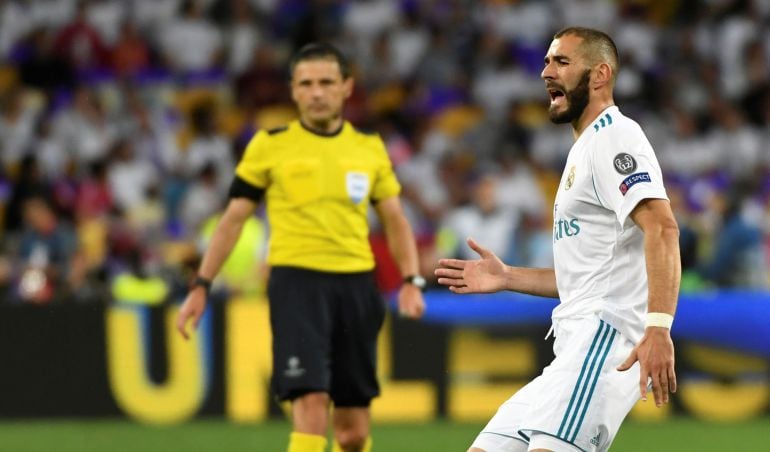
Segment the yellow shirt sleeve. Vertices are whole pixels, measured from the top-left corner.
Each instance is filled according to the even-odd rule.
[[[270,165],[266,153],[269,137],[267,132],[261,130],[255,134],[249,142],[245,150],[242,158],[236,168],[236,175],[251,185],[257,188],[267,188],[269,181],[269,173]]]
[[[401,186],[397,179],[385,147],[381,139],[379,137],[371,139],[376,140],[379,164],[375,181],[371,194],[372,201],[376,202],[390,197],[399,195],[401,190]]]

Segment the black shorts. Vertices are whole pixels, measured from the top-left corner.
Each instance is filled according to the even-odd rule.
[[[273,367],[272,388],[280,400],[291,400],[310,392],[327,392],[337,407],[365,407],[380,393],[376,375],[376,359],[377,337],[385,316],[385,304],[376,286],[373,273],[327,273],[291,267],[272,267],[269,280],[268,293],[273,341]]]

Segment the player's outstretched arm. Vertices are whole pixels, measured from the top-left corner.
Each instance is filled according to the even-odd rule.
[[[462,294],[471,293],[491,293],[506,290],[546,297],[558,297],[555,274],[553,269],[511,267],[506,265],[494,253],[478,244],[473,238],[467,238],[467,245],[476,252],[480,258],[475,260],[447,259],[440,259],[435,274],[438,278],[438,283],[446,286],[453,292]]]
[[[631,214],[631,218],[644,232],[644,243],[646,266],[648,277],[648,312],[654,315],[665,314],[673,316],[676,309],[681,273],[678,227],[668,201],[659,199],[649,199],[640,203]],[[628,369],[638,360],[640,364],[640,393],[643,400],[647,399],[648,381],[651,381],[656,406],[661,406],[669,401],[669,393],[675,392],[677,385],[674,364],[674,347],[669,327],[653,326],[648,325],[642,338],[625,361],[617,369],[623,371]]]
[[[257,204],[253,201],[246,198],[232,198],[229,203],[215,230],[210,243],[204,254],[198,273],[199,276],[210,281],[216,276],[238,240],[245,222],[253,214]],[[206,306],[207,297],[206,288],[199,286],[194,286],[190,290],[178,314],[176,325],[178,331],[186,339],[190,338],[186,328],[188,321],[192,322],[193,329],[197,329],[198,324]]]

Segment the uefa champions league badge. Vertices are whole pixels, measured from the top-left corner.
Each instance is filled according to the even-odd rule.
[[[637,164],[634,158],[630,154],[624,153],[618,153],[613,159],[613,164],[615,169],[619,174],[624,175],[628,175],[634,172],[637,168]]]
[[[346,173],[346,186],[347,194],[354,204],[358,204],[368,195],[370,184],[369,177],[366,173],[350,171]]]

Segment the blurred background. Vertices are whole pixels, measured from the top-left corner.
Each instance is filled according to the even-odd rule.
[[[613,450],[649,450],[648,438],[666,437],[656,450],[726,450],[770,448],[770,0],[483,0],[89,0],[0,0],[0,442],[0,450],[221,450],[282,450],[288,430],[284,410],[269,395],[270,337],[264,292],[265,214],[253,217],[215,286],[209,311],[191,346],[173,334],[172,321],[222,209],[234,168],[252,134],[296,118],[288,93],[287,58],[303,44],[316,40],[332,42],[350,58],[357,85],[344,113],[355,126],[381,134],[403,187],[403,202],[419,243],[422,271],[430,280],[438,257],[472,257],[463,240],[472,235],[512,265],[552,266],[552,202],[572,138],[570,127],[550,124],[540,70],[553,33],[565,25],[591,26],[608,32],[618,44],[622,63],[614,97],[623,112],[641,123],[658,156],[681,231],[683,278],[679,313],[674,329],[681,389],[665,410],[638,404]],[[550,343],[543,340],[555,302],[508,295],[457,298],[429,283],[427,317],[420,323],[389,317],[380,340],[380,364],[383,395],[373,406],[378,450],[463,450],[500,404],[551,359]],[[377,279],[386,298],[401,282],[374,218],[371,241],[377,257]]]

